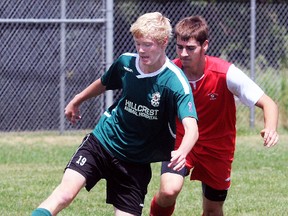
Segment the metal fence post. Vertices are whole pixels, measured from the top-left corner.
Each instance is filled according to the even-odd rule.
[[[106,3],[106,70],[109,68],[113,61],[113,0],[107,0]],[[106,91],[106,99],[105,103],[106,109],[112,105],[113,101],[113,91],[109,90],[110,91]]]
[[[250,52],[250,76],[252,80],[255,80],[255,47],[256,27],[256,5],[255,0],[251,0],[251,34],[250,47],[251,45]],[[253,128],[254,128],[255,124],[255,108],[253,105],[250,109],[250,127]]]
[[[60,133],[63,134],[65,129],[65,123],[64,125],[65,118],[64,114],[65,104],[65,75],[66,55],[65,51],[66,37],[66,23],[62,22],[61,21],[60,28],[60,39],[61,37],[60,46]],[[61,19],[65,19],[66,17],[66,2],[65,0],[61,0]]]

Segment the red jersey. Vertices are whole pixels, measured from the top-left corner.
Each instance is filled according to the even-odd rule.
[[[234,97],[234,95],[229,91],[226,80],[226,75],[231,63],[225,61],[219,58],[208,56],[206,56],[206,64],[203,77],[199,80],[195,82],[190,82],[193,93],[198,119],[199,138],[192,151],[202,151],[203,148],[216,153],[218,157],[222,158],[222,156],[227,159],[228,154],[231,160],[233,160],[233,154],[235,149],[236,127],[236,107]],[[177,119],[176,128],[177,126],[176,137],[176,143],[175,147],[178,148],[184,135],[184,129],[182,123]],[[178,67],[182,68],[182,64],[179,58],[173,61]],[[187,166],[192,165],[188,155],[187,160]]]

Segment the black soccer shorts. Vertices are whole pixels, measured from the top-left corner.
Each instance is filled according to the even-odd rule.
[[[112,205],[118,209],[125,212],[136,215],[141,215],[144,204],[145,195],[147,194],[147,188],[152,176],[150,164],[140,164],[130,163],[119,160],[109,153],[99,142],[93,134],[88,134],[83,140],[81,144],[76,151],[69,162],[66,167],[67,168],[77,171],[86,178],[86,190],[90,191],[100,179],[106,179],[107,183],[107,189],[106,187],[107,195],[106,202]]]

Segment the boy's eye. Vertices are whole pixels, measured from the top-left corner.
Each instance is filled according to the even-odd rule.
[[[179,45],[177,45],[177,48],[181,50],[185,48],[186,50],[190,51],[194,51],[196,47],[192,46],[186,46],[186,47]]]
[[[190,51],[192,51],[196,48],[192,47],[187,47],[186,49]]]
[[[152,45],[151,43],[144,43],[144,46],[148,47]]]
[[[135,43],[136,47],[137,46],[149,47],[153,45],[150,43]]]

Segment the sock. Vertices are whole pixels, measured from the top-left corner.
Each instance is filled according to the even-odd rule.
[[[159,206],[156,201],[156,197],[154,195],[152,202],[151,200],[150,213],[149,215],[152,216],[171,216],[173,214],[175,207],[175,202],[172,206],[164,207]]]
[[[52,216],[52,214],[47,210],[43,208],[38,208],[33,211],[31,216]]]

